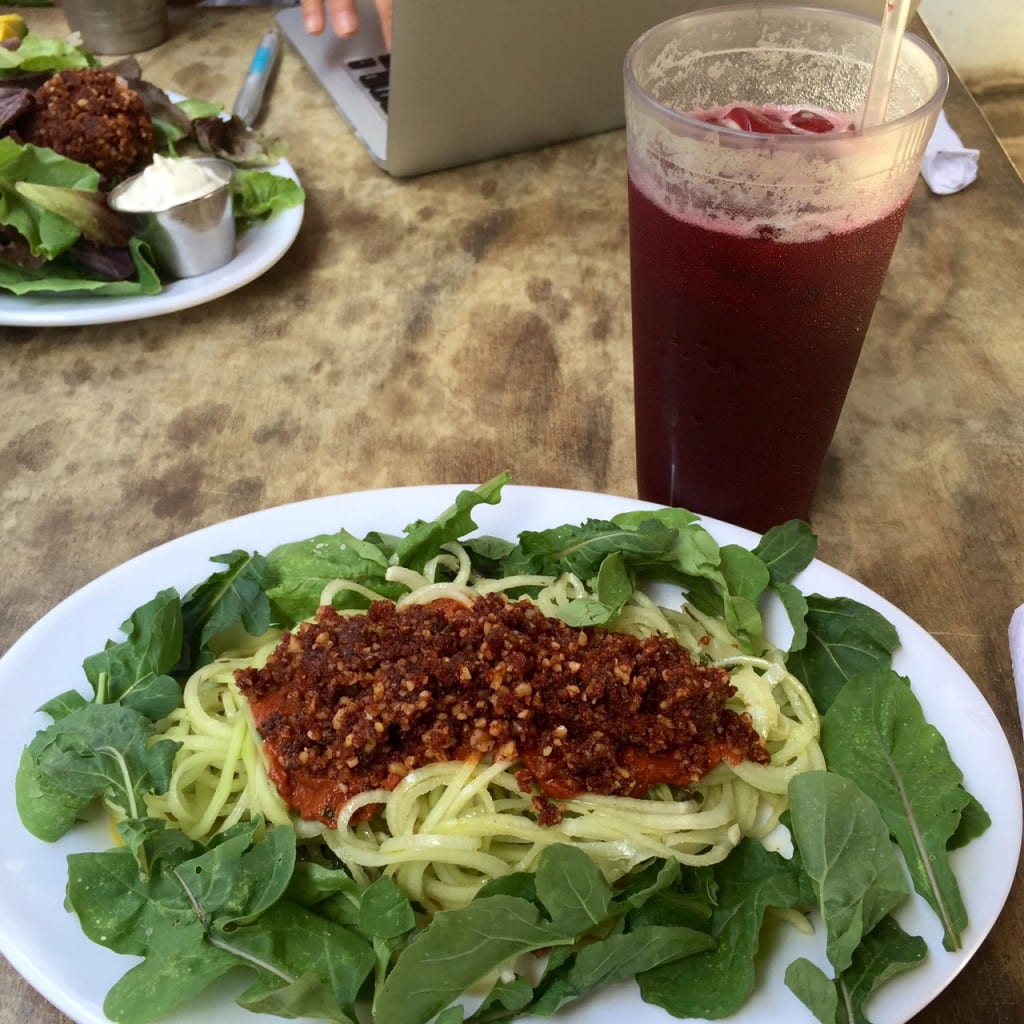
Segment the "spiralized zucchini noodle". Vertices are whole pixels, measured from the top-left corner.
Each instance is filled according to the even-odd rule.
[[[360,884],[367,885],[382,874],[391,876],[407,896],[430,911],[468,904],[485,881],[535,866],[545,846],[568,842],[586,851],[611,883],[651,858],[674,859],[685,865],[709,865],[721,861],[746,836],[773,846],[786,843],[778,822],[787,806],[787,786],[796,773],[824,768],[817,709],[801,682],[786,669],[781,651],[767,645],[757,656],[744,653],[723,622],[685,605],[678,611],[666,609],[638,590],[610,628],[641,637],[655,633],[673,637],[699,662],[726,668],[736,692],[727,706],[748,715],[770,756],[770,764],[721,762],[693,786],[683,789],[660,785],[641,798],[586,794],[557,802],[562,820],[553,826],[538,823],[532,795],[519,789],[514,763],[458,761],[425,765],[406,775],[393,790],[376,789],[358,794],[345,805],[334,828],[298,818],[286,805],[268,776],[259,734],[233,676],[238,669],[263,666],[283,634],[275,630],[246,647],[227,651],[187,679],[182,706],[165,719],[160,736],[180,743],[167,793],[148,797],[149,814],[166,819],[193,838],[205,840],[243,820],[261,816],[272,825],[294,828],[299,843],[331,852]],[[451,543],[419,573],[395,565],[387,577],[409,589],[395,604],[426,603],[442,598],[471,603],[478,594],[532,591],[534,604],[550,616],[589,591],[577,576],[518,576],[496,579],[477,577],[463,546]],[[339,580],[325,588],[320,602],[327,605],[340,590],[353,590],[373,601],[381,596],[351,581]]]

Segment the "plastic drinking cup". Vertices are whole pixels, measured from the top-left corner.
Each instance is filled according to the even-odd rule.
[[[701,119],[707,111],[804,112],[795,120],[809,125],[820,112],[838,115],[839,126],[856,125],[879,39],[879,22],[839,11],[784,5],[753,4],[709,9],[665,22],[635,41],[625,63],[636,441],[639,497],[762,530],[792,518],[809,519],[813,498],[948,81],[945,65],[932,48],[908,33],[904,39],[885,122],[869,129],[783,134],[751,132]]]

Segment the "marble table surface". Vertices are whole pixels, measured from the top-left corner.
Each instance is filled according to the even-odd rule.
[[[0,653],[59,601],[100,574],[157,544],[227,518],[305,498],[403,484],[480,481],[509,468],[516,482],[635,496],[624,141],[621,130],[410,180],[395,181],[373,165],[294,53],[286,45],[261,129],[284,138],[308,198],[303,226],[288,255],[258,280],[216,301],[168,316],[104,326],[0,327]],[[907,611],[964,667],[998,715],[1020,767],[1024,762],[1006,638],[1011,613],[1024,599],[1024,279],[1024,184],[955,75],[945,110],[966,144],[981,150],[979,180],[964,192],[940,199],[918,185],[811,514],[823,558]],[[176,9],[169,41],[140,57],[145,75],[165,88],[230,104],[271,10]],[[967,968],[914,1019],[914,1024],[1015,1024],[1024,1019],[1024,888],[1019,875],[1002,916]],[[65,1024],[66,1019],[0,962],[0,1024]],[[25,12],[44,35],[63,30],[58,10]]]

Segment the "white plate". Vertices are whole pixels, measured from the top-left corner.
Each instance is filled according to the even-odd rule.
[[[22,829],[15,811],[13,779],[22,748],[48,720],[33,711],[48,698],[74,686],[87,689],[80,663],[114,637],[132,611],[168,585],[183,593],[215,570],[208,558],[239,548],[267,552],[280,543],[345,528],[360,536],[373,529],[399,534],[415,518],[433,519],[450,505],[460,487],[446,485],[395,489],[335,496],[283,506],[209,527],[145,553],[87,585],[40,620],[0,661],[0,885],[0,950],[33,987],[79,1024],[106,1024],[101,1005],[108,989],[135,962],[89,942],[63,904],[68,852],[109,847],[111,835],[105,824],[74,831],[55,844],[41,843]],[[953,856],[970,918],[962,951],[947,954],[941,947],[941,929],[919,899],[901,917],[905,927],[929,941],[930,954],[924,965],[891,981],[873,1001],[870,1018],[877,1024],[903,1024],[937,995],[966,964],[997,919],[1014,877],[1021,841],[1022,815],[1017,773],[1007,740],[984,698],[961,669],[929,634],[884,599],[832,568],[816,561],[797,580],[803,592],[852,597],[879,610],[897,627],[903,643],[894,667],[913,681],[927,717],[942,731],[971,791],[989,811],[993,824],[986,834]],[[607,517],[631,508],[650,507],[636,500],[562,490],[509,486],[499,507],[479,506],[473,514],[482,532],[514,539],[519,531]],[[779,931],[759,971],[760,982],[754,996],[730,1024],[812,1024],[813,1019],[782,982],[785,965],[796,956],[807,956],[825,967],[821,937],[805,937],[790,929]],[[559,1015],[558,1021],[586,1024],[628,1019],[633,1024],[669,1024],[674,1018],[642,1002],[631,982],[605,991]],[[167,1021],[177,1024],[251,1024],[258,1019],[232,1002],[238,990],[227,980]],[[712,520],[703,523],[720,542],[753,546],[755,534]]]
[[[208,302],[239,289],[267,271],[287,252],[297,235],[303,220],[304,204],[276,213],[265,221],[258,222],[239,234],[236,256],[222,268],[200,276],[178,280],[165,284],[161,292],[154,295],[112,296],[66,293],[35,293],[19,296],[0,289],[0,325],[37,327],[94,325],[138,320],[176,312]],[[277,164],[264,169],[299,181],[289,161],[281,159]]]

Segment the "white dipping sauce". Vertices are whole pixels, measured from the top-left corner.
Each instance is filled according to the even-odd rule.
[[[152,164],[120,190],[116,199],[116,208],[125,212],[147,212],[164,210],[208,195],[227,182],[211,168],[198,162],[186,159],[172,159],[156,154]]]

